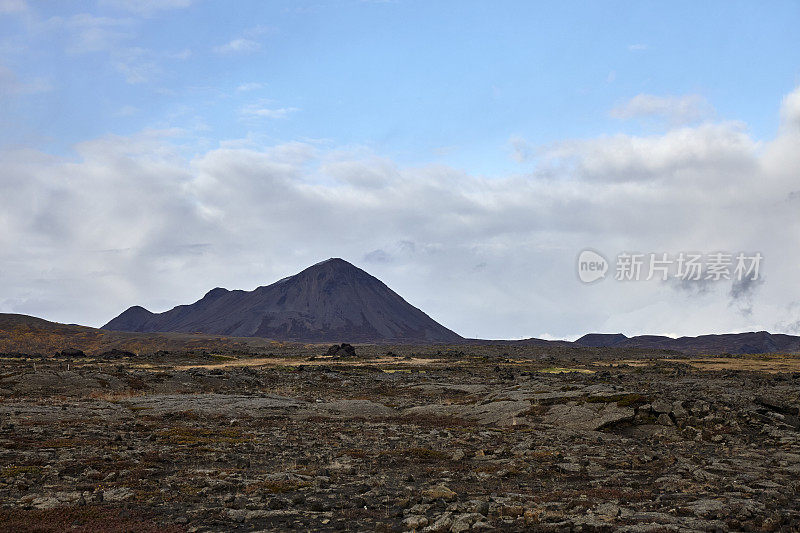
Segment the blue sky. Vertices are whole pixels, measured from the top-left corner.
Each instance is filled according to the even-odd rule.
[[[0,0],[0,185],[7,231],[0,240],[0,310],[98,326],[133,303],[159,311],[197,298],[213,285],[252,289],[330,256],[343,256],[380,277],[414,303],[462,334],[489,337],[574,336],[589,330],[682,334],[753,329],[800,331],[800,295],[784,289],[796,263],[798,182],[795,122],[800,104],[800,2],[652,2],[304,1],[103,0],[61,2]],[[585,246],[612,255],[624,250],[676,253],[685,250],[765,250],[773,282],[752,290],[743,305],[732,288],[685,290],[649,284],[593,289],[577,285],[571,263]],[[562,298],[593,301],[590,309],[554,302]]]
[[[14,71],[21,83],[40,83],[50,88],[3,107],[3,142],[14,142],[23,131],[29,140],[59,154],[68,151],[74,143],[109,133],[127,135],[145,128],[185,128],[188,142],[209,145],[253,134],[266,143],[312,138],[338,145],[365,144],[399,161],[415,164],[439,161],[490,175],[515,169],[507,148],[509,136],[521,136],[536,144],[608,133],[646,131],[648,124],[622,123],[608,115],[614,106],[638,94],[698,94],[713,102],[717,115],[744,121],[757,139],[774,135],[777,111],[773,104],[797,84],[798,23],[800,8],[798,2],[712,2],[370,2],[341,0],[325,2],[197,2],[184,8],[137,11],[132,2],[31,2],[25,11],[0,17],[4,66]]]

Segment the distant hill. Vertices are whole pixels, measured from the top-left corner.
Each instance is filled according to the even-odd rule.
[[[585,335],[574,342],[577,346],[591,347],[638,348],[660,350],[671,350],[688,353],[698,353],[719,354],[723,353],[740,354],[785,352],[800,352],[800,337],[782,334],[774,334],[764,331],[733,334],[703,335],[702,336],[673,338],[664,336],[648,335],[629,337],[622,334],[600,334],[594,333]]]
[[[587,334],[575,341],[575,344],[587,347],[603,347],[612,346],[629,339],[623,334],[606,334],[590,333],[592,334]]]
[[[260,337],[284,341],[327,342],[456,343],[464,341],[461,336],[439,324],[422,311],[411,305],[377,278],[341,259],[333,258],[311,266],[297,274],[251,291],[216,288],[191,305],[181,305],[162,313],[153,313],[139,306],[133,306],[103,326],[105,330],[140,332],[191,332],[242,337]]]
[[[66,349],[77,349],[91,355],[98,355],[115,350],[127,351],[139,354],[154,353],[161,350],[170,351],[241,351],[245,352],[275,350],[274,341],[176,333],[133,333],[109,331],[78,325],[57,323],[26,315],[14,314],[0,314],[0,353],[14,353],[51,355]]]
[[[117,349],[140,354],[152,354],[161,350],[179,352],[257,353],[295,356],[299,354],[318,355],[312,345],[281,341],[258,337],[236,337],[176,332],[154,333],[112,331],[70,324],[57,323],[26,315],[0,313],[0,353],[15,353],[52,355],[66,349],[79,349],[90,355],[100,355]],[[507,346],[520,354],[526,353],[528,348],[538,357],[550,353],[563,353],[563,349],[590,348],[599,357],[616,354],[635,353],[637,357],[645,356],[660,357],[673,353],[699,354],[800,353],[800,337],[762,332],[749,333],[699,336],[674,339],[662,336],[640,336],[629,338],[621,334],[589,334],[574,342],[536,339],[514,340],[494,340],[464,339],[450,344],[464,346],[458,350],[469,351],[468,345],[474,345],[479,353],[483,346]]]

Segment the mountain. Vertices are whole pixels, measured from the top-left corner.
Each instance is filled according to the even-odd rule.
[[[581,346],[590,347],[604,347],[613,346],[622,342],[628,339],[628,337],[621,333],[615,334],[609,334],[589,333],[574,341],[574,343]]]
[[[459,335],[439,324],[423,312],[407,302],[378,279],[342,259],[333,258],[312,266],[295,275],[249,291],[215,288],[194,304],[179,306],[162,313],[153,313],[139,306],[131,307],[102,327],[108,330],[142,332],[189,332],[242,337],[261,337],[279,340],[314,342],[425,342],[438,343],[463,341]]]
[[[730,334],[704,335],[693,337],[672,338],[667,336],[647,335],[628,337],[622,334],[602,334],[594,333],[585,335],[573,342],[579,346],[594,347],[635,348],[661,350],[671,350],[688,353],[697,353],[718,354],[722,353],[739,354],[769,353],[780,352],[800,352],[800,337],[783,334],[773,334],[765,331]]]
[[[224,351],[229,353],[274,350],[270,342],[263,339],[195,335],[182,333],[135,333],[116,331],[107,331],[85,326],[58,323],[27,315],[0,313],[0,354],[11,354],[15,353],[51,355],[62,351],[79,350],[93,356],[107,356],[116,352],[153,353],[160,351],[196,352],[209,351]]]
[[[72,324],[61,324],[26,315],[0,313],[0,353],[50,354],[75,348],[93,355],[106,355],[116,350],[145,354],[167,351],[266,353],[286,349],[290,354],[305,349],[301,344],[284,343],[279,347],[269,339],[257,337],[236,337],[217,335],[204,335],[180,332],[167,333],[111,331]],[[514,346],[552,349],[555,354],[562,348],[579,347],[593,348],[597,357],[620,355],[624,349],[644,350],[653,357],[661,357],[668,351],[689,354],[715,354],[800,353],[800,336],[755,332],[674,338],[646,335],[628,338],[620,334],[589,334],[574,342],[536,339],[502,340],[460,339],[452,343],[465,346]],[[154,316],[142,308],[134,308],[128,317],[144,316],[141,311]]]

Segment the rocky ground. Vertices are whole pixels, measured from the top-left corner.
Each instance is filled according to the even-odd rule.
[[[400,355],[325,357],[327,345],[316,356],[260,358],[163,354],[148,358],[120,356],[115,359],[0,357],[0,531],[255,531],[259,530],[370,531],[800,531],[800,373],[699,369],[689,363],[641,357],[633,364],[596,361],[599,352],[562,352],[556,357],[470,355],[470,350],[415,358]]]

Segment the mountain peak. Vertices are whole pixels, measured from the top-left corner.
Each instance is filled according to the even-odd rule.
[[[319,262],[305,269],[306,271],[311,270],[325,269],[344,270],[352,270],[350,269],[361,270],[354,265],[343,259],[339,258],[329,258],[329,259]]]
[[[345,260],[341,258],[335,257],[322,261],[316,264],[318,265],[325,264],[337,264],[353,266],[352,264]]]
[[[143,331],[142,327],[155,315],[151,312],[138,304],[130,307],[117,317],[114,319],[115,329],[122,331]]]
[[[229,291],[225,289],[220,287],[215,287],[217,288],[212,289],[206,293],[203,299],[216,298],[228,293]]]

